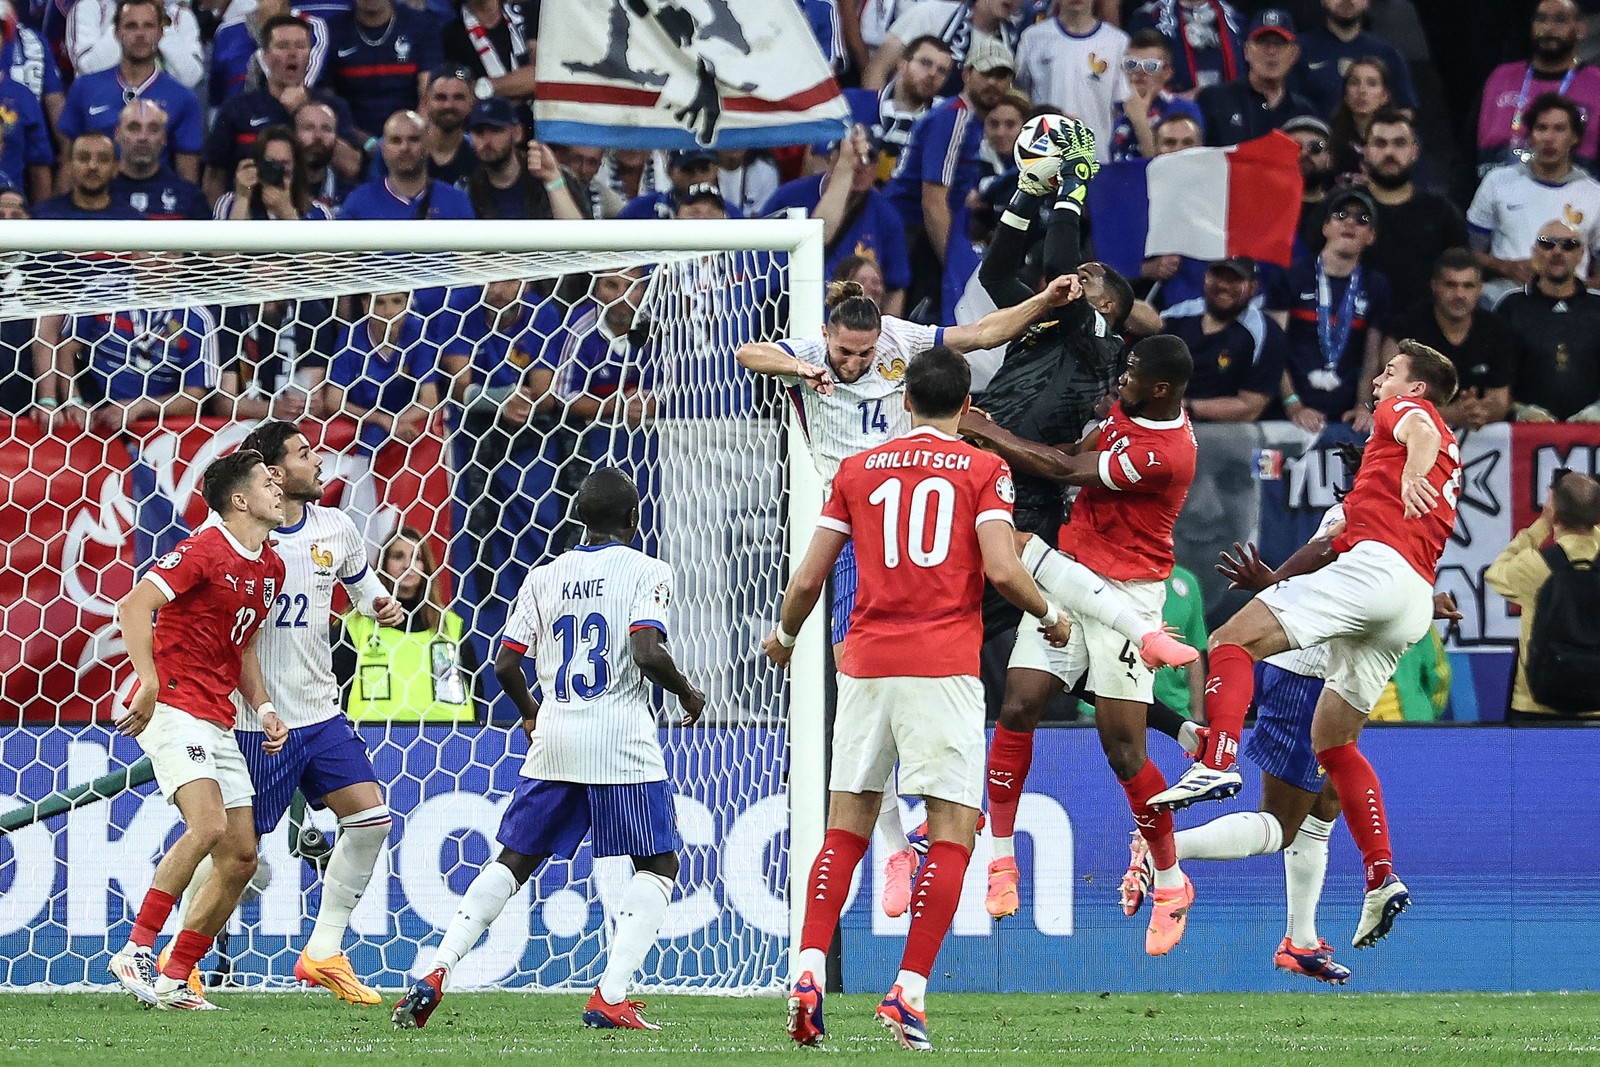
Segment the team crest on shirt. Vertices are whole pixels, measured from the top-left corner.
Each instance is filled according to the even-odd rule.
[[[1004,503],[1009,505],[1014,503],[1015,495],[1013,479],[1007,474],[1002,474],[995,483],[996,494]]]
[[[172,551],[161,556],[156,562],[156,568],[163,570],[171,570],[177,567],[183,559],[183,554],[179,551]]]
[[[205,763],[205,751],[202,746],[194,745],[190,745],[186,747],[186,753],[191,760],[197,763]]]
[[[1580,226],[1584,222],[1585,215],[1583,211],[1569,203],[1564,205],[1562,214],[1564,219],[1569,226],[1576,227]]]
[[[880,375],[887,380],[893,382],[902,381],[906,372],[907,364],[904,358],[896,357],[892,361],[877,363],[877,369]]]
[[[147,193],[143,192],[131,193],[129,199],[130,205],[136,210],[142,213],[147,211],[149,206],[149,198]]]
[[[1105,75],[1109,68],[1109,63],[1107,59],[1098,55],[1097,53],[1091,52],[1088,58],[1088,73],[1091,81],[1099,81]]]
[[[670,588],[667,582],[661,582],[655,587],[652,594],[653,601],[657,607],[664,609],[670,604]]]
[[[334,561],[333,553],[329,550],[322,548],[317,543],[313,543],[310,548],[310,557],[315,566],[322,568],[332,568]]]
[[[263,597],[265,606],[270,608],[275,599],[276,589],[276,578],[270,577],[263,578]]]

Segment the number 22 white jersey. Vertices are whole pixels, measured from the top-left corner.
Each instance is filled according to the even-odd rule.
[[[672,573],[670,566],[630,547],[613,542],[602,545],[580,545],[532,571],[522,585],[501,642],[536,661],[539,715],[522,772],[523,777],[597,785],[660,781],[667,777],[647,681],[631,655],[630,636],[634,630],[651,627],[667,632],[666,612],[671,599]]]

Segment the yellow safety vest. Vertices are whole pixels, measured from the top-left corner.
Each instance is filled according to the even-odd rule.
[[[459,665],[459,650],[465,626],[461,616],[446,610],[441,630],[410,631],[378,626],[373,619],[352,611],[343,616],[344,627],[359,657],[346,712],[353,721],[418,721],[471,722],[478,720],[470,682]]]

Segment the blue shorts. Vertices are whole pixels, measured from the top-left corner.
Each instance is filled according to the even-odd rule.
[[[624,856],[652,856],[677,851],[683,846],[677,825],[674,792],[667,781],[596,785],[522,778],[502,819],[497,839],[503,847],[523,855],[571,857],[592,829],[592,852],[595,857]]]
[[[852,541],[847,541],[836,561],[830,576],[832,587],[831,610],[831,643],[836,645],[844,640],[848,632],[855,601],[858,580],[857,563]]]
[[[261,750],[265,733],[239,730],[236,735],[256,793],[253,803],[255,829],[261,837],[274,830],[288,809],[297,790],[303,792],[312,806],[321,809],[325,796],[347,786],[377,781],[377,775],[363,742],[346,716],[340,715],[309,726],[290,729],[284,749],[276,755],[268,755]]]
[[[1244,755],[1263,771],[1313,795],[1322,792],[1325,776],[1317,761],[1311,742],[1311,725],[1316,703],[1324,685],[1323,679],[1302,675],[1263,663],[1257,670],[1257,718],[1244,747]]]

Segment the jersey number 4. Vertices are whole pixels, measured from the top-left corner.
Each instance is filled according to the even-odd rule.
[[[568,702],[573,691],[581,700],[592,700],[604,693],[609,686],[610,676],[607,655],[609,643],[608,627],[605,617],[598,613],[590,613],[580,622],[575,614],[563,615],[554,622],[553,631],[561,645],[561,661],[556,673],[554,686],[557,700]],[[580,656],[587,660],[588,672],[574,671],[574,660]]]
[[[932,568],[944,563],[949,555],[956,491],[951,482],[941,477],[927,477],[916,483],[905,511],[905,537],[906,551],[911,563],[921,568]],[[882,525],[884,566],[890,570],[901,565],[902,498],[905,487],[900,479],[891,477],[878,486],[868,498],[869,502],[884,509]]]

